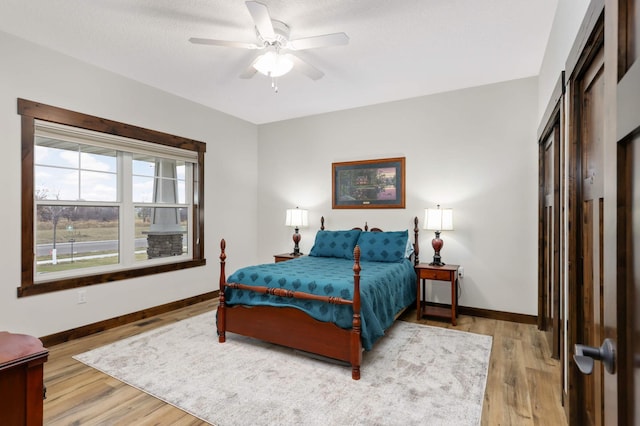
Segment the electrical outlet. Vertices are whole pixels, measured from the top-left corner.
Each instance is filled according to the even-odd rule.
[[[77,295],[77,303],[79,304],[83,304],[87,302],[86,291],[87,290],[78,290]]]
[[[459,266],[458,270],[458,274],[459,278],[463,278],[464,276],[464,268],[461,266]]]

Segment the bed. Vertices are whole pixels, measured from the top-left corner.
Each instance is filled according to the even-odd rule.
[[[359,380],[363,350],[369,350],[404,310],[414,304],[416,295],[416,278],[414,266],[419,262],[418,221],[417,216],[414,220],[413,241],[410,240],[408,231],[385,232],[378,228],[357,228],[339,231],[325,230],[323,217],[312,249],[308,255],[283,262],[249,266],[236,271],[227,278],[225,273],[226,253],[226,241],[221,239],[220,270],[220,299],[217,314],[217,328],[220,344],[225,342],[227,332],[240,334],[348,363],[351,367],[353,380]]]

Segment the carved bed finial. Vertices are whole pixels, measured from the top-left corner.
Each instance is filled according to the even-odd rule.
[[[220,246],[221,252],[220,257],[220,261],[223,262],[225,261],[226,257],[225,251],[226,247],[226,243],[225,239],[221,239]]]

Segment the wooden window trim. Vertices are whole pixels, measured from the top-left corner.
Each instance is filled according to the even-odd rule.
[[[206,143],[118,122],[18,98],[18,113],[21,117],[21,182],[22,186],[21,215],[21,285],[17,289],[17,297],[22,297],[149,275],[205,265],[204,248],[204,154],[206,150]],[[35,250],[34,243],[34,146],[35,123],[36,119],[148,142],[197,152],[197,189],[198,199],[193,209],[193,223],[197,225],[192,244],[193,260],[136,268],[42,282],[35,284],[33,263]]]

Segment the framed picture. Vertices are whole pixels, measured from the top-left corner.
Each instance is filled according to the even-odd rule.
[[[332,208],[337,209],[386,208],[405,208],[405,157],[385,159],[332,163]]]

